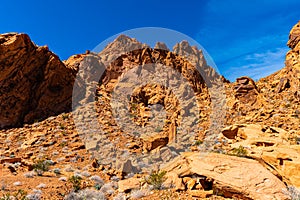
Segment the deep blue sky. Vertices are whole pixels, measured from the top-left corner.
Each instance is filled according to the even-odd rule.
[[[73,0],[68,2],[55,0],[49,1],[1,1],[0,24],[0,33],[11,32],[23,32],[28,33],[33,41],[39,45],[46,45],[63,60],[74,54],[81,53],[88,49],[92,49],[101,42],[111,36],[130,29],[142,27],[162,27],[172,29],[183,33],[197,40],[208,52],[214,60],[221,73],[231,80],[239,76],[246,75],[256,79],[276,71],[284,66],[284,57],[287,50],[286,43],[288,39],[288,34],[293,25],[300,19],[300,0],[288,0],[284,1],[278,0],[228,0],[168,1],[155,0],[143,1],[98,1],[94,0],[86,1]]]

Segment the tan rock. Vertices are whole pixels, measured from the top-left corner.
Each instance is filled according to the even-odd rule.
[[[291,145],[287,146],[283,145],[279,145],[281,146],[274,147],[272,151],[265,151],[261,154],[261,158],[278,173],[285,182],[289,185],[294,185],[294,186],[299,188],[300,186],[300,149],[299,145]]]
[[[185,187],[181,178],[180,179],[176,173],[174,173],[171,172],[166,175],[167,179],[166,180],[163,184],[164,187],[167,188],[172,188],[174,187],[176,191],[181,191],[185,190]]]
[[[201,198],[205,198],[209,197],[213,195],[213,191],[212,190],[208,191],[200,190],[188,190],[188,193],[194,197]]]
[[[143,143],[143,149],[147,151],[150,151],[156,149],[158,147],[162,147],[168,144],[169,139],[167,138],[169,137],[160,134],[160,135],[149,136],[145,136],[143,137],[142,135]]]
[[[121,192],[127,192],[125,193],[129,192],[134,189],[139,189],[141,185],[140,179],[136,178],[127,178],[129,179],[121,180],[118,182],[118,191]]]
[[[290,199],[284,192],[286,189],[285,185],[275,176],[256,161],[244,158],[220,154],[210,153],[205,154],[199,153],[189,153],[187,154],[183,154],[180,159],[177,159],[165,165],[162,169],[168,172],[176,173],[180,176],[182,176],[184,171],[184,175],[194,175],[205,176],[213,180],[213,187],[220,189],[226,196],[224,197],[234,197],[256,199]]]
[[[187,189],[192,190],[196,184],[196,181],[194,179],[190,179],[189,182],[188,180],[186,184],[187,188]]]

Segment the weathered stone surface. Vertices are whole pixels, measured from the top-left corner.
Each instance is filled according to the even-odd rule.
[[[134,189],[139,189],[141,185],[141,180],[137,178],[127,178],[129,179],[121,180],[118,182],[118,191],[121,192],[129,192]]]
[[[289,38],[287,45],[292,49],[294,49],[300,42],[300,21],[295,25],[294,26],[290,32],[289,37]]]
[[[72,90],[75,74],[75,70],[71,68],[67,68],[59,59],[56,55],[49,51],[47,46],[39,47],[32,43],[28,35],[24,34],[11,33],[0,35],[0,108],[1,112],[0,117],[0,128],[15,126],[19,126],[25,123],[30,123],[36,120],[44,119],[52,115],[56,115],[65,111],[70,111],[71,105]]]
[[[166,44],[162,42],[157,42],[155,45],[154,49],[160,49],[168,51],[170,51]]]
[[[290,199],[284,192],[286,190],[286,186],[275,176],[256,161],[248,159],[220,154],[210,153],[205,154],[199,153],[185,153],[179,158],[163,167],[165,171],[175,173],[180,177],[196,175],[201,176],[205,176],[214,180],[213,183],[213,187],[218,189],[223,193],[225,197],[232,197],[246,199],[255,199],[259,200],[270,199]]]
[[[168,188],[175,188],[175,190],[180,191],[186,190],[185,189],[185,187],[183,183],[182,178],[179,178],[177,174],[172,172],[171,172],[166,175],[166,181],[164,181],[163,186],[163,187]]]
[[[261,154],[261,157],[268,165],[273,167],[283,180],[283,181],[289,185],[292,185],[298,188],[300,188],[300,149],[299,145],[291,145],[287,146],[283,145],[279,145],[281,146],[274,147],[273,150],[265,151]]]
[[[235,97],[241,101],[242,103],[246,103],[246,104],[250,103],[251,104],[255,103],[258,92],[257,87],[255,83],[251,78],[247,77],[239,77],[241,78],[237,78],[236,81],[234,88],[235,88]]]
[[[117,168],[119,172],[127,174],[132,173],[136,173],[136,169],[132,164],[131,160],[129,159],[125,161],[119,161],[117,164]]]
[[[143,149],[146,151],[150,151],[159,147],[163,147],[163,146],[167,145],[169,140],[167,136],[160,135],[156,135],[151,137],[147,136],[142,138],[143,140],[143,146],[144,144]]]
[[[256,124],[243,124],[239,125],[233,125],[239,127],[236,135],[235,140],[230,140],[231,142],[230,147],[236,149],[240,147],[246,148],[250,152],[249,156],[256,159],[268,169],[275,175],[281,179],[288,185],[293,185],[300,188],[300,176],[297,174],[300,174],[300,149],[299,145],[290,144],[290,133],[282,129],[274,127],[267,126],[263,126]]]
[[[212,190],[208,191],[198,190],[188,190],[188,193],[192,195],[192,197],[202,198],[206,198],[211,196],[213,195],[213,191]]]

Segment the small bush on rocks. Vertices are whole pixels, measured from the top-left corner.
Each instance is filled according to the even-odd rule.
[[[154,189],[162,189],[162,185],[163,183],[166,179],[165,174],[166,176],[166,171],[162,171],[158,172],[154,172],[152,173],[147,177],[145,179],[146,183],[152,186],[153,186]]]
[[[46,161],[42,160],[38,160],[38,162],[37,160],[33,166],[34,169],[38,176],[42,176],[44,172],[48,171],[49,169],[49,163]]]

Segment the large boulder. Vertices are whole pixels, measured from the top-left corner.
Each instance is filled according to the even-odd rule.
[[[260,163],[254,160],[221,154],[213,153],[192,153],[188,152],[183,154],[172,162],[165,165],[162,169],[169,173],[169,172],[177,174],[179,178],[190,177],[197,177],[201,180],[206,176],[206,185],[212,184],[207,189],[213,188],[216,191],[226,197],[242,199],[253,199],[257,200],[274,199],[289,199],[287,193],[285,184],[281,181],[269,171],[263,167]]]

